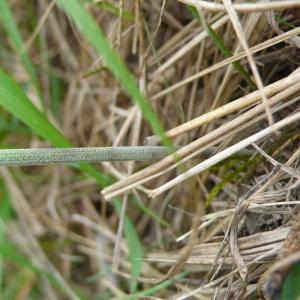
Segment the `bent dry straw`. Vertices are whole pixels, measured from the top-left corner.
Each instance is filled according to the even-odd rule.
[[[70,164],[73,163],[96,162],[119,161],[144,161],[157,160],[163,158],[169,154],[168,149],[161,146],[135,146],[131,147],[98,147],[76,148],[43,148],[21,149],[0,149],[0,166],[18,166],[41,165],[56,163]]]

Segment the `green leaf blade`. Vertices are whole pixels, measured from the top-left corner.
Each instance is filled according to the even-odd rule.
[[[40,136],[49,142],[57,147],[70,147],[71,145],[63,135],[48,121],[46,116],[38,110],[34,105],[27,97],[23,92],[19,86],[15,83],[13,79],[0,69],[0,103],[4,108],[15,116],[36,132]]]
[[[171,142],[166,136],[163,128],[152,107],[147,99],[141,94],[134,78],[119,56],[113,51],[101,30],[98,27],[95,21],[83,7],[78,0],[58,0],[58,2],[64,10],[74,22],[85,38],[92,44],[95,49],[103,58],[103,59],[109,68],[127,92],[135,104],[137,104],[141,110],[144,116],[151,126],[153,130],[162,140],[165,146],[171,147]]]
[[[23,51],[25,45],[22,39],[21,35],[15,22],[9,6],[6,0],[0,0],[0,21],[2,22],[3,26],[14,45],[15,49],[21,60],[27,72],[36,91],[42,104],[43,104],[43,98],[41,89],[39,81],[37,77],[36,71],[26,51]]]

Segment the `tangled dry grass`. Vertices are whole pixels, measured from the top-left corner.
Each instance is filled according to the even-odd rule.
[[[15,214],[5,222],[5,236],[23,256],[40,270],[50,272],[63,288],[57,288],[48,277],[11,259],[4,263],[2,281],[8,287],[17,286],[13,299],[135,299],[256,299],[260,297],[276,299],[281,291],[273,286],[281,286],[290,266],[299,260],[299,191],[300,91],[299,50],[300,46],[299,1],[260,1],[254,2],[223,0],[101,1],[83,1],[86,8],[94,17],[115,51],[119,54],[135,77],[143,94],[147,96],[173,144],[180,147],[178,156],[172,155],[151,164],[138,162],[103,162],[97,167],[116,181],[101,190],[96,182],[79,171],[66,166],[51,166],[1,169],[2,183]],[[103,61],[55,1],[40,0],[31,2],[14,0],[9,5],[25,42],[23,51],[27,51],[35,66],[46,105],[42,106],[8,34],[2,31],[4,44],[0,63],[24,88],[29,97],[76,146],[129,146],[160,143],[160,138],[154,135],[137,105],[132,103]],[[1,143],[31,148],[49,146],[2,110],[3,121],[17,125],[3,133]],[[112,205],[118,196],[122,205]],[[274,271],[282,279],[275,282]],[[142,263],[141,271],[133,269]]]

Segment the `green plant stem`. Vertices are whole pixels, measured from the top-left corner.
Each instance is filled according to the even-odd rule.
[[[94,162],[117,161],[146,161],[160,159],[169,154],[167,148],[160,146],[135,146],[133,147],[96,147],[74,148],[46,148],[24,149],[0,149],[0,166],[17,166],[40,165],[44,165],[54,163],[77,163]]]
[[[15,149],[10,148],[8,149],[0,149],[0,166],[19,166],[42,165],[57,163],[65,164],[80,163],[106,162],[113,161],[145,161],[158,160],[166,157],[169,153],[169,149],[163,146],[125,146],[121,147],[93,147],[71,148],[37,148]],[[212,146],[201,154],[206,157],[210,157],[214,153],[215,149]],[[236,155],[252,155],[254,151],[243,149]],[[180,149],[180,146],[173,149],[176,150]]]

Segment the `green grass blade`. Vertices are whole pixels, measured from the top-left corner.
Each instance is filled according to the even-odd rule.
[[[7,34],[13,42],[15,49],[27,71],[40,100],[43,105],[43,98],[39,82],[36,73],[35,69],[29,57],[26,52],[22,51],[24,47],[24,43],[21,36],[10,9],[8,4],[6,0],[0,0],[0,19]]]
[[[90,14],[86,11],[78,0],[59,0],[57,1],[73,21],[86,39],[91,43],[95,49],[102,57],[104,61],[134,102],[139,106],[144,116],[151,126],[155,134],[159,136],[165,146],[171,147],[171,142],[166,136],[163,128],[152,107],[147,99],[141,94],[133,76],[117,54],[113,50],[102,32]]]
[[[5,232],[5,222],[9,221],[11,219],[12,215],[12,209],[10,203],[10,199],[9,194],[3,182],[0,179],[0,244],[8,242],[6,241]],[[3,284],[4,282],[5,270],[4,261],[2,256],[0,253],[0,295],[2,295]]]
[[[46,116],[37,109],[34,105],[27,97],[23,92],[21,88],[4,72],[0,69],[0,103],[4,108],[23,122],[32,129],[36,133],[42,137],[49,142],[57,147],[70,147],[71,145],[63,135],[48,121]]]
[[[141,272],[142,268],[143,260],[143,249],[142,249],[138,235],[133,225],[129,220],[130,220],[126,215],[125,217],[124,227],[125,237],[126,239],[128,244],[128,248],[130,249],[129,255],[129,259],[131,263],[132,269],[132,275],[135,276],[139,276]],[[135,280],[130,280],[130,290],[133,294],[137,289],[137,281]],[[116,199],[113,199],[113,203],[115,208],[120,215],[121,212],[121,205],[120,201],[116,201]]]
[[[13,214],[12,208],[10,204],[10,199],[9,194],[3,182],[1,180],[0,183],[0,220],[2,220],[5,222],[11,219],[11,218]],[[0,228],[0,237],[2,237],[2,228]]]

